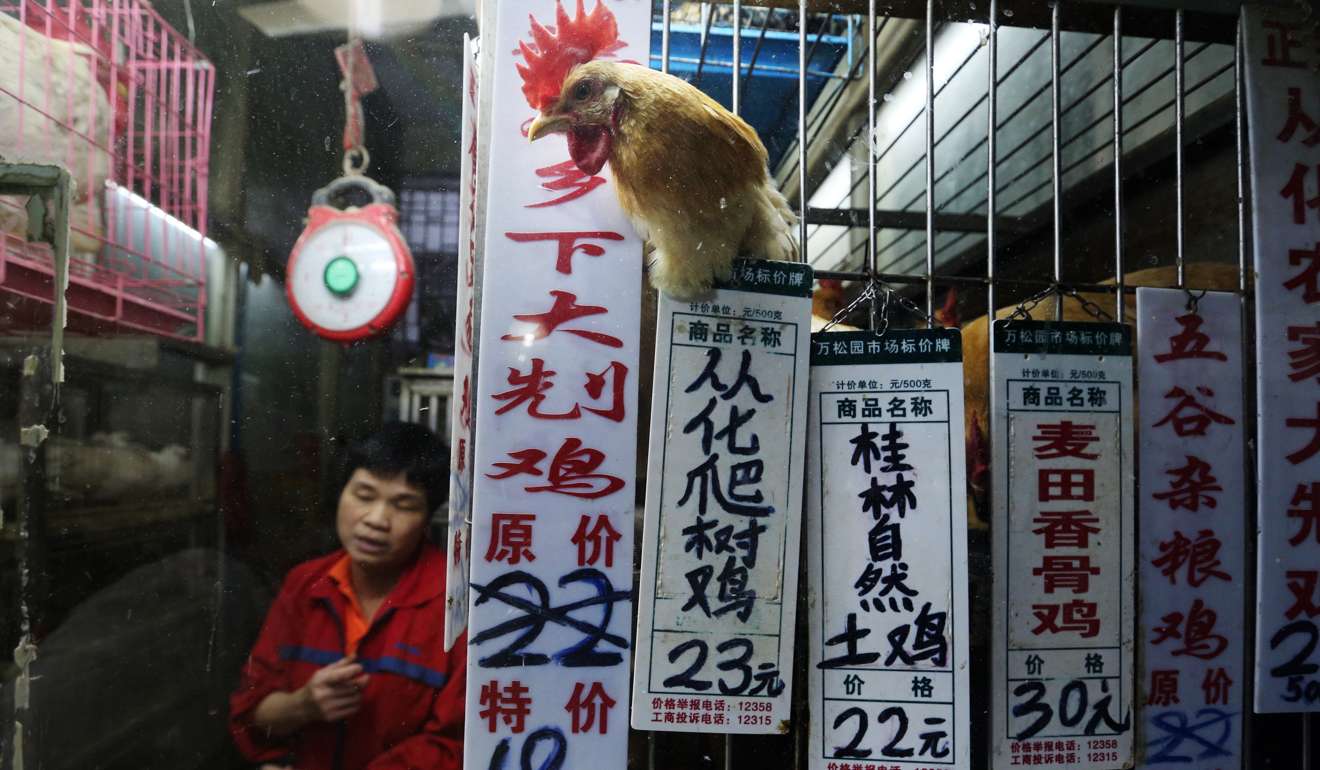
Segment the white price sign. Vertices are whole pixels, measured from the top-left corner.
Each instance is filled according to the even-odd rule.
[[[740,260],[731,283],[719,286],[707,301],[685,303],[661,294],[658,315],[654,388],[631,724],[638,729],[728,733],[786,733],[789,719],[800,534],[812,272],[805,264]]]
[[[1095,770],[1129,767],[1134,759],[1132,735],[1135,591],[1131,330],[1122,325],[1060,322],[999,321],[994,324],[991,381],[993,432],[994,511],[1001,512],[994,529],[993,744],[994,769],[1031,765],[1059,770]]]
[[[957,330],[824,333],[812,336],[807,492],[810,726],[809,765],[816,770],[883,770],[970,766],[970,749],[965,462],[961,338]]]
[[[643,0],[602,0],[590,10],[565,8],[553,0],[486,4],[495,22],[483,31],[482,93],[491,99],[489,171],[483,275],[478,350],[465,743],[466,768],[622,767],[626,764],[637,397],[642,245],[618,205],[609,176],[590,177],[572,164],[565,142],[557,137],[530,144],[522,130],[540,106],[532,102],[561,71],[557,62],[583,55],[583,39],[618,59],[646,60],[650,39],[651,5]]]
[[[1241,302],[1235,294],[1215,293],[1193,296],[1179,289],[1137,289],[1140,401],[1140,558],[1141,612],[1138,635],[1142,648],[1140,715],[1137,727],[1143,768],[1179,767],[1189,770],[1212,770],[1241,765],[1243,694],[1246,681],[1244,638],[1245,505]]]
[[[1320,90],[1314,68],[1320,61],[1320,44],[1296,18],[1246,4],[1243,10],[1255,265],[1258,426],[1258,558],[1255,678],[1256,712],[1299,712],[1320,710],[1320,387],[1320,130]]]

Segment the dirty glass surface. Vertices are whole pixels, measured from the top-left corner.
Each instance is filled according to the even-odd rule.
[[[260,766],[242,756],[229,731],[230,697],[289,570],[340,546],[335,525],[349,447],[394,420],[422,423],[448,443],[456,328],[463,84],[462,35],[478,33],[474,0],[313,2],[309,0],[0,0],[0,768],[236,770]],[[870,41],[864,2],[812,2],[805,18],[793,3],[654,2],[650,64],[688,80],[745,118],[767,145],[770,178],[806,220],[806,259],[817,272],[813,315],[865,329],[872,319],[860,296],[868,268],[884,275],[908,309],[892,311],[895,327],[921,327],[928,307],[942,324],[963,327],[968,411],[986,413],[986,311],[1011,307],[1060,277],[1097,290],[1096,301],[1113,313],[1116,271],[1131,285],[1173,286],[1177,189],[1189,191],[1182,246],[1193,288],[1240,288],[1233,7],[1197,7],[1186,15],[1184,167],[1176,169],[1174,3],[1141,3],[1127,15],[1121,43],[1122,206],[1114,198],[1114,42],[1110,4],[1068,2],[1061,8],[1061,260],[1054,260],[1049,13],[1045,3],[1000,3],[994,181],[988,175],[990,103],[987,3],[947,2],[882,2]],[[392,190],[417,276],[407,307],[386,334],[347,344],[322,339],[300,323],[287,297],[289,255],[305,226],[313,193],[344,173],[345,97],[335,53],[354,29],[379,83],[360,103],[370,176]],[[805,768],[805,627],[800,621],[792,730],[772,737],[630,732],[630,768]],[[973,768],[988,768],[992,591],[988,446],[984,436],[967,441]],[[66,256],[27,227],[50,210],[29,208],[13,164],[62,164],[71,175]],[[1305,717],[1251,717],[1246,767],[1298,769]],[[443,496],[424,536],[445,543]],[[995,211],[995,262],[987,265],[987,214]],[[923,114],[929,90],[936,120],[929,136]],[[646,452],[639,453],[638,493],[645,489]],[[927,82],[927,32],[936,58]],[[734,86],[734,39],[741,66]]]

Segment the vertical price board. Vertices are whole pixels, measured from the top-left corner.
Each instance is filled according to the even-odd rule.
[[[1117,324],[1017,321],[996,321],[993,328],[992,391],[994,501],[997,518],[994,523],[993,768],[1027,765],[1063,770],[1097,770],[1130,767],[1134,758],[1132,736],[1135,592],[1131,329]]]
[[[478,256],[477,192],[479,158],[477,146],[479,105],[478,98],[478,66],[474,41],[465,34],[463,43],[464,83],[461,140],[464,155],[460,178],[459,239],[457,271],[455,348],[453,372],[453,392],[450,398],[450,475],[447,541],[446,601],[444,644],[447,652],[467,628],[470,551],[470,512],[472,476],[472,372],[476,293],[474,287]]]
[[[490,97],[489,165],[485,227],[482,286],[478,340],[472,539],[464,761],[469,770],[496,768],[623,767],[626,763],[637,405],[636,374],[640,343],[641,243],[620,209],[608,175],[589,176],[574,165],[562,137],[529,143],[522,127],[538,113],[540,95],[563,61],[583,53],[577,42],[588,38],[620,60],[646,60],[652,7],[642,0],[601,0],[589,12],[548,0],[486,5],[494,23],[483,29],[482,98]]]
[[[887,770],[970,766],[966,503],[961,334],[955,329],[909,331],[821,333],[812,336],[808,442],[807,516],[809,579],[810,767],[816,770]]]
[[[1320,61],[1320,43],[1296,18],[1247,4],[1243,9],[1256,287],[1256,327],[1258,423],[1258,564],[1254,707],[1257,712],[1320,711],[1320,326],[1320,127],[1320,88],[1313,69]]]
[[[726,733],[786,733],[789,724],[800,536],[812,274],[806,264],[738,260],[731,282],[719,285],[710,299],[688,303],[660,296],[634,675],[632,725],[638,729]]]
[[[1246,682],[1244,636],[1244,577],[1246,554],[1242,339],[1242,305],[1236,294],[1206,292],[1191,308],[1187,291],[1144,287],[1137,290],[1140,402],[1140,601],[1141,689],[1137,730],[1143,768],[1179,767],[1189,770],[1214,770],[1241,766],[1243,693]]]

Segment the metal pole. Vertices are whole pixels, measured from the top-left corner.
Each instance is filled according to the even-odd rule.
[[[995,301],[996,207],[996,202],[997,106],[997,0],[990,0],[988,39],[988,114],[987,137],[987,259],[986,277],[987,287],[987,335],[992,334],[996,308]],[[987,345],[987,358],[992,356],[991,345]]]
[[[1060,0],[1056,0],[1051,7],[1051,119],[1053,206],[1053,279],[1056,285],[1061,282],[1062,270],[1062,205],[1061,201],[1062,189],[1060,147],[1060,20]],[[1056,298],[1056,320],[1063,320],[1063,306],[1062,295]]]
[[[733,0],[733,29],[731,58],[732,62],[732,95],[731,99],[732,111],[736,116],[740,113],[741,99],[741,22],[742,4],[741,0]]]
[[[933,281],[935,245],[934,214],[934,137],[935,131],[933,110],[934,106],[934,72],[933,33],[934,0],[927,0],[925,22],[926,48],[925,64],[926,88],[925,118],[926,168],[926,206],[927,212],[926,235],[926,312],[928,326],[934,326],[930,320],[934,311]]]
[[[799,0],[799,67],[798,90],[799,109],[798,114],[798,139],[799,207],[799,261],[808,263],[807,223],[808,193],[806,132],[807,112],[807,26],[808,4],[807,0]]]
[[[1186,288],[1184,238],[1184,155],[1183,136],[1185,112],[1184,76],[1185,72],[1184,49],[1184,11],[1180,8],[1175,11],[1175,129],[1176,146],[1175,150],[1176,240],[1176,264],[1177,284],[1179,288]]]
[[[1122,193],[1123,177],[1123,72],[1122,45],[1122,6],[1115,6],[1113,20],[1113,84],[1114,208],[1115,246],[1115,270],[1117,290],[1115,297],[1115,318],[1121,323],[1125,318],[1124,281],[1123,197]]]
[[[877,200],[876,159],[873,143],[876,130],[876,55],[875,34],[876,0],[869,0],[866,27],[868,43],[867,57],[868,79],[868,97],[867,140],[862,144],[866,149],[868,161],[867,165],[868,201],[867,271],[871,281],[875,280],[877,272],[876,213]]]
[[[670,45],[671,23],[671,0],[663,0],[662,7],[661,70],[663,73],[668,73],[670,69]]]
[[[723,764],[724,770],[732,770],[733,766],[733,734],[726,734],[724,742],[724,751]]]

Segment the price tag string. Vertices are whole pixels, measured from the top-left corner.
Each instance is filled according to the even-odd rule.
[[[1071,298],[1077,301],[1086,312],[1094,319],[1101,322],[1115,322],[1115,318],[1101,307],[1073,289],[1054,283],[1020,302],[1006,318],[1007,322],[1032,320],[1031,312],[1044,300],[1053,296],[1058,296],[1061,303],[1064,298]]]
[[[1199,301],[1206,296],[1208,289],[1203,289],[1198,293],[1191,290],[1184,286],[1183,290],[1187,298],[1186,306],[1186,310],[1193,314],[1198,314]]]
[[[869,303],[870,319],[870,329],[879,337],[883,337],[888,331],[891,318],[891,306],[895,306],[908,312],[917,318],[926,322],[930,328],[938,328],[941,324],[932,316],[927,314],[913,302],[885,283],[875,278],[870,278],[865,289],[847,305],[834,314],[830,321],[822,328],[822,332],[826,332],[842,322],[850,314],[864,303]]]

